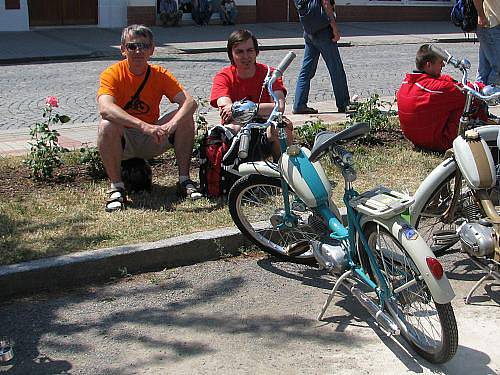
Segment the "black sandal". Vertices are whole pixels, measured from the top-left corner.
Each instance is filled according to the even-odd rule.
[[[125,189],[119,188],[114,188],[116,189],[111,189],[107,191],[109,197],[106,202],[105,211],[108,212],[112,212],[126,209],[127,198]]]

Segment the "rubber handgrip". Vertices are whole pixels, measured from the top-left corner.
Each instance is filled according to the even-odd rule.
[[[244,130],[243,129],[240,139],[239,147],[238,156],[241,159],[246,159],[248,156],[248,151],[250,139],[250,133]]]
[[[288,53],[282,60],[278,66],[277,69],[278,70],[282,73],[286,70],[294,59],[295,59],[296,55],[293,51],[289,51]]]

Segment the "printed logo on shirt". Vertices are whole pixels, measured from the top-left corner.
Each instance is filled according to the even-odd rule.
[[[148,113],[150,109],[149,105],[138,98],[137,98],[130,102],[129,102],[125,109],[126,109],[129,114],[134,115],[143,115]]]

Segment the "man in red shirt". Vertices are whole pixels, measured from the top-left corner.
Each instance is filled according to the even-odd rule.
[[[407,74],[397,94],[398,112],[401,128],[405,136],[418,147],[429,150],[442,152],[450,148],[457,135],[459,121],[464,107],[466,96],[460,89],[461,85],[450,76],[441,74],[444,63],[442,59],[431,51],[428,44],[424,44],[418,50],[416,56],[416,66],[417,70],[412,73]],[[486,112],[481,107],[475,116],[484,121],[488,120]]]
[[[231,64],[218,72],[214,78],[210,99],[210,104],[219,109],[222,124],[230,129],[235,133],[239,132],[240,126],[233,123],[231,108],[233,102],[246,99],[260,104],[258,114],[265,119],[270,115],[274,107],[274,103],[266,88],[262,89],[262,85],[267,72],[267,66],[256,62],[259,51],[258,41],[249,30],[239,30],[231,33],[228,40],[227,51]],[[273,85],[273,90],[279,99],[279,110],[284,113],[286,90],[280,77]],[[276,132],[268,128],[267,138],[272,147],[273,155],[278,156],[280,152]],[[288,140],[291,142],[293,127],[289,120],[285,119],[287,125],[286,129]]]

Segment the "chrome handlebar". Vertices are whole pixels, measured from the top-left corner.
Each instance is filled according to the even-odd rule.
[[[462,72],[462,89],[466,91],[473,96],[485,102],[489,105],[494,106],[500,104],[500,87],[496,86],[486,86],[482,93],[467,84],[468,71],[471,67],[471,63],[466,59],[459,60],[447,51],[442,49],[435,44],[431,44],[429,47],[431,51],[443,59],[445,63],[450,64]],[[491,94],[487,94],[488,90],[492,92]]]
[[[242,127],[238,134],[236,136],[239,141],[238,158],[243,159],[248,156],[248,150],[251,134],[251,129],[255,128],[262,129],[266,128],[270,125],[274,124],[276,120],[281,121],[282,114],[279,110],[279,101],[277,96],[274,92],[272,88],[275,82],[280,78],[291,63],[295,59],[296,55],[293,51],[290,51],[282,60],[278,66],[273,72],[272,74],[269,66],[263,85],[268,91],[274,102],[274,107],[266,122],[264,123],[253,123],[251,122]],[[235,143],[233,142],[231,149]]]

